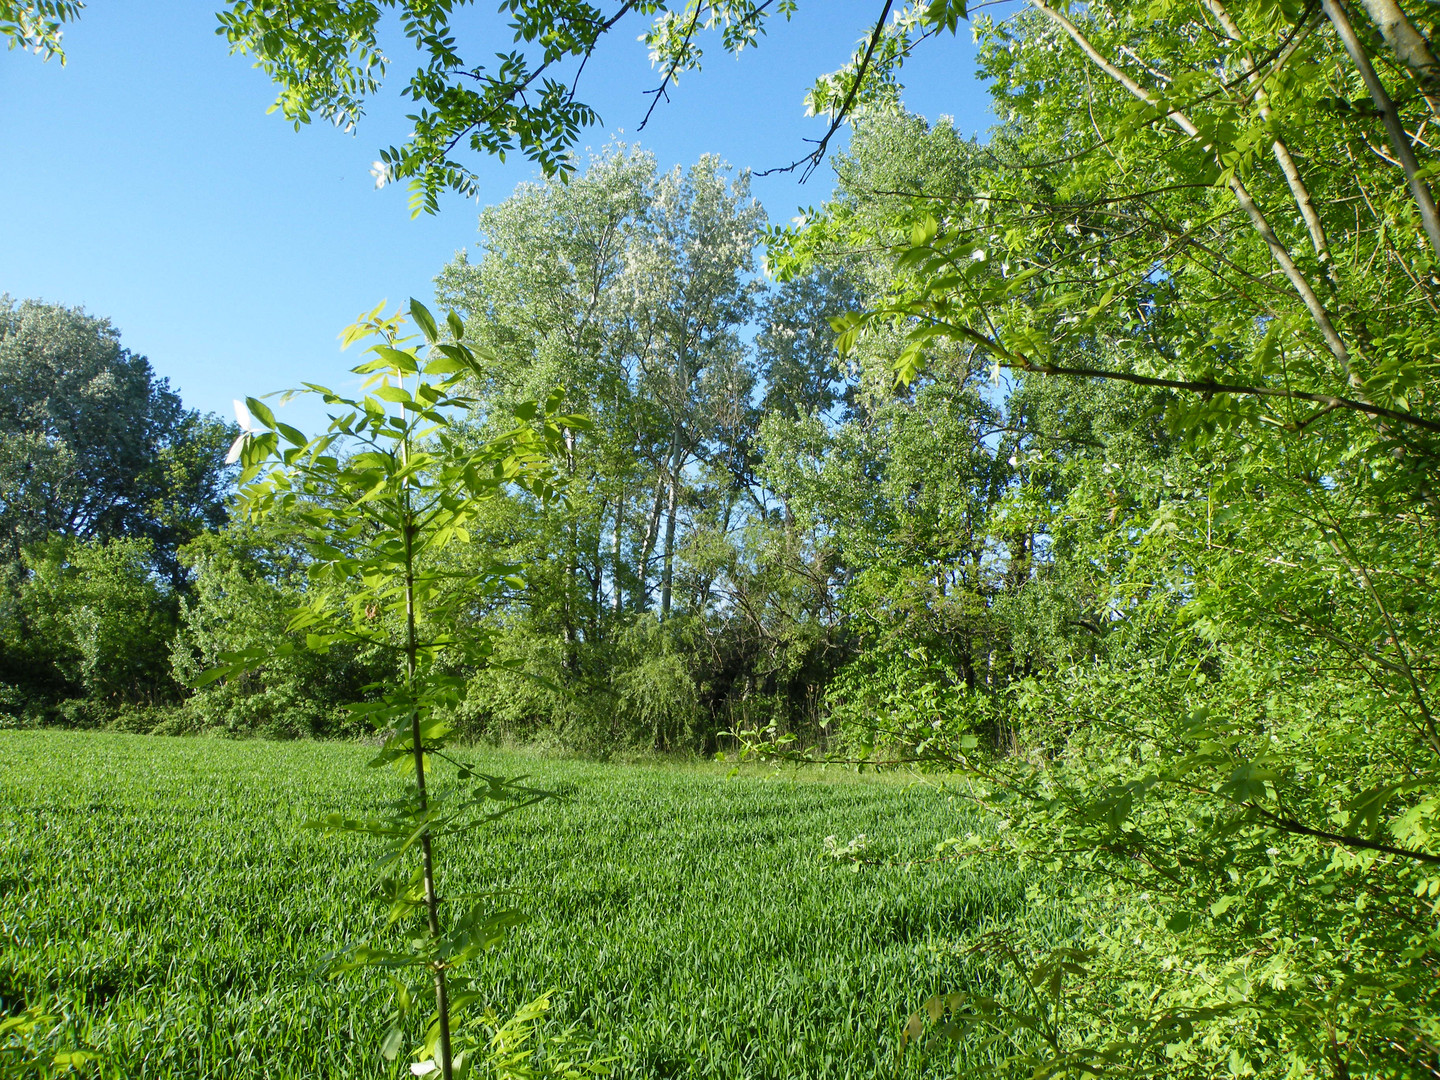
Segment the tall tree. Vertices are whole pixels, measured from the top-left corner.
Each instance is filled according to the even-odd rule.
[[[765,214],[751,197],[746,174],[727,182],[728,167],[711,154],[687,170],[676,169],[661,177],[653,194],[652,229],[636,247],[628,280],[634,312],[643,340],[640,362],[642,390],[662,409],[670,435],[659,475],[653,521],[662,523],[659,611],[663,620],[672,607],[676,541],[686,469],[692,460],[704,458],[729,413],[743,406],[751,380],[739,331],[751,319],[757,285],[752,278],[754,245]]]
[[[572,589],[576,573],[589,578],[593,612],[607,586],[613,611],[649,609],[659,548],[659,609],[667,615],[673,602],[674,563],[690,466],[711,456],[727,431],[739,439],[737,411],[749,410],[750,364],[739,333],[753,312],[753,251],[764,214],[749,196],[744,177],[728,180],[728,167],[708,156],[689,170],[657,175],[651,155],[618,151],[596,159],[584,174],[568,182],[523,186],[511,200],[482,214],[485,254],[477,264],[462,259],[440,274],[439,298],[477,319],[485,344],[493,348],[491,393],[499,400],[573,386],[575,404],[595,419],[595,430],[571,446],[567,468],[585,482],[571,487],[571,533],[560,591]]]
[[[651,438],[652,412],[635,394],[635,334],[623,287],[630,250],[647,220],[655,167],[651,155],[617,149],[594,160],[589,169],[569,182],[522,185],[512,198],[481,213],[483,256],[473,263],[464,256],[445,268],[437,279],[437,296],[470,318],[487,350],[480,359],[485,366],[484,400],[493,404],[542,396],[562,386],[595,423],[591,433],[567,443],[564,467],[572,486],[571,504],[543,515],[544,535],[535,533],[536,521],[527,522],[528,535],[515,538],[541,564],[531,576],[533,597],[558,620],[568,664],[573,667],[577,635],[597,636],[602,594],[608,586],[615,611],[633,586],[624,543],[628,509],[638,482],[637,446]]]
[[[765,393],[760,405],[762,412],[778,412],[791,419],[810,413],[828,413],[843,397],[845,380],[835,349],[835,335],[830,321],[858,308],[863,300],[852,271],[842,263],[817,266],[811,273],[790,277],[769,294],[761,304],[756,346],[761,378],[765,384]]]
[[[186,410],[165,379],[156,378],[147,360],[123,347],[111,323],[72,308],[0,297],[0,543],[6,558],[17,558],[21,548],[53,533],[84,540],[126,536],[151,540],[159,567],[177,582],[183,574],[175,554],[181,543],[224,522],[229,472],[222,459],[232,431],[219,420]]]

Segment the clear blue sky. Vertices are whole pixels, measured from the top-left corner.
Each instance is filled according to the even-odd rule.
[[[450,197],[438,216],[410,220],[403,186],[375,191],[369,168],[379,146],[403,141],[405,103],[391,97],[377,103],[352,137],[320,123],[297,132],[266,109],[274,97],[270,82],[214,35],[214,6],[202,0],[113,0],[93,4],[66,35],[67,67],[16,51],[0,52],[0,139],[8,164],[0,173],[0,292],[70,305],[112,318],[129,348],[145,355],[193,407],[230,416],[230,399],[314,381],[343,385],[350,358],[338,350],[337,332],[382,299],[430,298],[434,274],[459,250],[475,244],[476,204]],[[879,4],[849,0],[807,0],[792,23],[776,23],[761,47],[734,58],[712,44],[704,71],[684,78],[642,134],[634,135],[656,79],[638,36],[644,23],[623,24],[590,63],[581,94],[604,118],[583,142],[598,149],[613,138],[636,141],[656,154],[662,167],[690,163],[707,151],[756,171],[795,160],[824,124],[803,114],[802,97],[815,75],[843,65]],[[905,70],[908,107],[932,118],[945,113],[967,134],[989,127],[986,95],[974,76],[973,47],[963,25],[959,38],[931,42]],[[833,173],[825,166],[802,189],[793,175],[755,179],[753,188],[774,220],[783,221],[828,196]],[[499,202],[536,171],[527,161],[480,162],[484,203]],[[405,74],[406,52],[395,51],[392,73]],[[483,52],[507,47],[508,35]]]

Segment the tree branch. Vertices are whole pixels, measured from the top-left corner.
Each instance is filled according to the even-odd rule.
[[[1287,389],[1159,378],[1123,372],[1040,364],[1026,358],[1012,355],[1010,363],[1003,366],[1039,374],[1096,378],[1150,387],[1178,390],[1208,395],[1221,394],[1306,401],[1337,409],[1351,410],[1378,419],[1388,420],[1440,434],[1440,423],[1414,414],[1377,406],[1365,401],[1318,393]]]
[[[1226,181],[1241,207],[1304,303],[1330,351],[1343,368],[1353,389],[1360,391],[1362,384],[1358,374],[1352,371],[1350,353],[1336,330],[1328,312],[1286,247],[1279,239],[1239,176],[1232,172]],[[1138,99],[1155,108],[1163,108],[1154,96],[1123,71],[1105,59],[1075,24],[1067,17],[1039,0],[1031,0],[1032,5],[1064,30],[1094,64]],[[1169,109],[1165,114],[1183,132],[1192,138],[1200,138],[1198,129],[1185,114],[1177,109]],[[1206,143],[1206,150],[1215,149]]]
[[[1322,0],[1322,7],[1356,66],[1377,109],[1381,114],[1392,148],[1404,171],[1414,200],[1419,211],[1425,231],[1436,256],[1440,258],[1440,215],[1428,186],[1419,175],[1419,166],[1410,139],[1403,126],[1395,106],[1363,48],[1343,7],[1335,0]]]
[[[1399,848],[1359,837],[1328,832],[1311,828],[1293,819],[1280,817],[1249,800],[1245,805],[1283,831],[1328,840],[1343,846],[1389,854],[1433,864],[1440,864],[1440,855],[1419,851]]]
[[[819,140],[815,151],[785,166],[765,170],[754,175],[763,176],[793,171],[802,164],[807,164],[801,178],[802,183],[810,177],[823,159],[829,143],[846,119],[867,73],[875,50],[883,34],[886,20],[893,5],[893,0],[885,0],[880,15],[873,28],[866,51],[858,68],[851,86],[840,108],[832,114],[832,121],[824,136]]]
[[[1440,119],[1440,64],[1423,35],[1418,32],[1395,0],[1361,0],[1362,4],[1380,32],[1382,37],[1404,64],[1410,68],[1433,115]]]
[[[693,38],[698,26],[698,22],[702,5],[701,0],[695,0],[695,5],[691,19],[680,48],[666,69],[662,81],[657,88],[644,92],[652,96],[652,100],[642,120],[637,128],[637,132],[644,130],[656,108],[662,99],[669,101],[666,92],[668,86],[673,80]]]

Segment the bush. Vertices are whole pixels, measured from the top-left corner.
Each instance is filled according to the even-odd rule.
[[[304,560],[287,539],[283,523],[262,528],[236,523],[221,532],[205,535],[183,548],[180,556],[195,576],[191,594],[180,602],[180,626],[169,655],[177,681],[193,686],[205,671],[219,665],[222,654],[270,646],[288,637],[303,647],[304,636],[287,630],[292,611],[303,601]],[[298,647],[292,655],[274,659],[261,668],[200,687],[185,703],[183,717],[167,719],[167,726],[279,738],[350,734],[360,730],[342,706],[361,697],[362,688],[376,680],[382,668],[379,658],[343,644],[323,654]]]
[[[7,650],[11,676],[28,699],[46,709],[53,701],[53,720],[79,726],[98,726],[106,711],[123,704],[177,701],[181,688],[172,680],[165,660],[175,628],[176,600],[168,585],[154,572],[153,545],[148,540],[77,541],[55,537],[26,550],[20,567],[12,569],[4,619],[17,633],[18,641]]]

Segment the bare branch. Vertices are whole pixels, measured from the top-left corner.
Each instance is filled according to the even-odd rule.
[[[1252,801],[1244,804],[1282,831],[1328,840],[1342,846],[1394,855],[1422,862],[1435,864],[1440,863],[1440,855],[1414,850],[1403,849],[1359,837],[1335,833],[1311,828],[1293,819],[1281,817],[1259,806]]]
[[[893,5],[893,0],[885,0],[880,15],[873,28],[866,51],[858,68],[851,86],[840,108],[833,113],[830,127],[818,143],[814,152],[783,167],[768,169],[754,175],[765,176],[793,171],[802,164],[806,165],[801,177],[802,183],[810,177],[823,159],[831,139],[838,131],[848,116],[869,68],[875,50],[883,34],[886,20]]]
[[[1039,364],[1019,357],[1017,362],[1005,365],[1032,373],[1095,378],[1157,388],[1171,389],[1207,395],[1219,394],[1305,401],[1337,409],[1349,410],[1375,418],[1401,423],[1440,435],[1440,422],[1406,412],[1376,406],[1368,402],[1326,394],[1280,388],[1226,384],[1213,382],[1166,379],[1116,371]]]
[[[657,88],[644,92],[652,96],[652,100],[642,120],[637,128],[637,132],[645,129],[655,109],[662,99],[668,101],[667,89],[676,76],[679,67],[696,32],[702,5],[700,0],[695,0],[693,13],[680,48],[666,68],[662,81]]]

